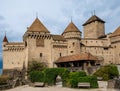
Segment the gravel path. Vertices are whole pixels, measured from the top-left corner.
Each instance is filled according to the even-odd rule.
[[[13,89],[7,90],[5,91],[120,91],[120,90],[110,89],[103,88],[95,89],[76,89],[61,87],[55,87],[57,86],[53,87],[55,86],[51,87],[29,87],[28,85],[24,85],[26,86],[17,87]]]
[[[105,88],[107,87],[107,82],[103,81],[98,81],[99,87],[98,89],[76,89],[70,88],[62,87],[62,85],[60,85],[49,87],[31,87],[27,85],[23,86],[17,87],[13,89],[5,90],[8,91],[120,91],[120,89],[118,90],[113,89],[109,89]]]

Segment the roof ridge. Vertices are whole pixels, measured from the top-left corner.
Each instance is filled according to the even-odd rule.
[[[106,22],[102,20],[102,19],[95,15],[93,15],[82,25],[84,26],[90,23],[95,21],[99,21],[103,23],[104,23]]]
[[[38,18],[39,17],[37,17],[28,29],[27,32],[29,31],[32,32],[43,32],[50,33],[48,30]]]
[[[65,29],[63,33],[70,32],[81,32],[78,28],[73,22],[72,20]]]
[[[115,30],[111,35],[110,37],[114,37],[120,35],[120,26],[116,29]]]

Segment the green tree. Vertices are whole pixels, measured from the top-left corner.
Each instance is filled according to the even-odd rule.
[[[47,69],[47,64],[44,62],[32,61],[33,62],[29,63],[28,69],[28,73],[32,72],[33,71],[43,71],[46,67]]]
[[[104,78],[103,79],[103,80],[107,80],[112,79],[119,76],[119,73],[117,67],[114,65],[106,65],[108,66],[104,66],[97,70],[94,74],[96,76]]]

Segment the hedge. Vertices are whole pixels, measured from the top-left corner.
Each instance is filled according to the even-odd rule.
[[[86,73],[87,72],[81,71],[77,72],[71,72],[69,75],[69,77],[70,79],[74,77],[74,78],[83,77],[87,76]]]
[[[98,77],[92,76],[86,76],[86,73],[84,71],[76,72],[69,72],[68,69],[64,68],[49,68],[45,69],[45,70],[41,72],[42,71],[34,71],[29,74],[29,77],[32,82],[44,82],[51,86],[56,84],[56,77],[59,76],[61,77],[62,81],[62,86],[70,87],[74,88],[78,88],[77,87],[78,82],[90,82],[91,89],[92,88],[96,88],[98,87],[97,78]]]
[[[93,88],[97,88],[98,87],[97,78],[96,76],[87,76],[85,72],[83,71],[79,71],[81,72],[73,72],[69,74],[69,79],[66,81],[68,81],[67,84],[69,87],[76,88],[78,87],[78,83],[81,82],[89,82],[90,83],[90,87]]]
[[[29,73],[29,78],[31,81],[32,82],[44,82],[45,81],[44,76],[45,78],[44,73],[45,72],[37,71],[33,71]]]
[[[119,72],[118,71],[117,66],[113,65],[106,65],[108,66],[104,66],[102,67],[93,74],[94,75],[100,77],[104,78],[103,79],[103,80],[107,80],[112,79],[119,76]]]
[[[62,81],[62,85],[65,86],[67,78],[68,78],[69,74],[69,73],[68,69],[64,68],[47,68],[49,69],[45,69],[44,71],[46,75],[45,76],[45,82],[49,84],[47,85],[55,85],[57,75],[58,76],[59,75],[61,77]]]

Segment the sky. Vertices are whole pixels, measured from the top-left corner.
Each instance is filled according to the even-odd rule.
[[[74,23],[79,29],[79,30],[83,32],[83,29],[82,24],[86,22],[88,18],[90,18],[95,10],[95,15],[96,15],[102,19],[106,22],[105,25],[106,34],[111,32],[115,31],[116,28],[120,26],[120,0],[0,0],[0,60],[2,60],[2,41],[6,32],[9,42],[16,41],[22,41],[22,37],[25,32],[29,26],[30,26],[37,16],[41,21],[47,28],[51,33],[52,34],[61,34],[69,23],[71,22],[71,18]]]

